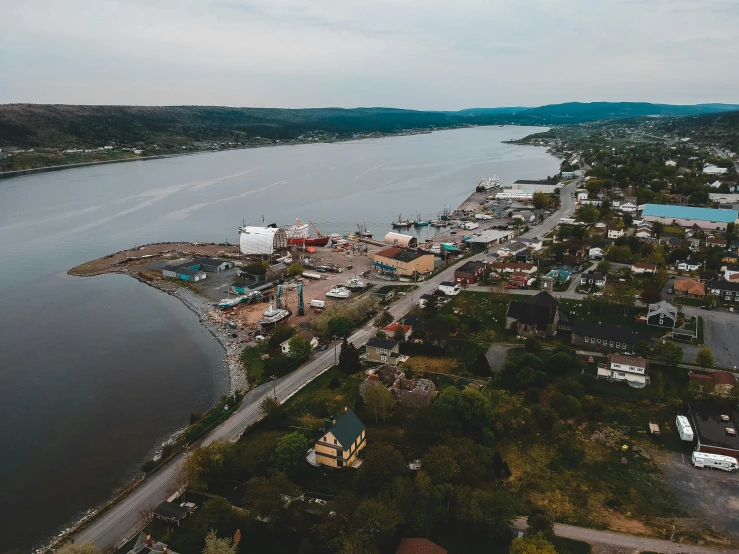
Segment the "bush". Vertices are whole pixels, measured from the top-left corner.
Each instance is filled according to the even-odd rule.
[[[541,351],[542,347],[540,342],[537,338],[533,337],[529,337],[524,340],[524,347],[526,352],[530,352],[532,353]]]
[[[339,378],[335,376],[331,379],[331,380],[329,384],[329,388],[334,389],[340,388],[341,384],[341,382]]]
[[[563,419],[568,419],[576,416],[580,413],[582,408],[579,400],[573,396],[563,394],[560,392],[555,392],[550,396],[549,403],[550,407]]]

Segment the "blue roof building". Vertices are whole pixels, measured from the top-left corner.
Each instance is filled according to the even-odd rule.
[[[698,227],[715,230],[725,230],[728,223],[735,223],[739,217],[739,213],[735,210],[729,210],[673,205],[665,205],[647,204],[642,211],[642,218],[648,221],[670,224],[674,223],[683,227]]]

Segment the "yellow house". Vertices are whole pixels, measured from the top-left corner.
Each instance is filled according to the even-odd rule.
[[[352,466],[356,459],[357,455],[366,445],[364,425],[352,410],[347,408],[342,416],[327,423],[323,433],[315,444],[316,463],[337,468]]]

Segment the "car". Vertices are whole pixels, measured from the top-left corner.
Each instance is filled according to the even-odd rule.
[[[326,344],[322,344],[318,346],[317,350],[320,351],[324,351],[328,349],[328,345]]]
[[[603,296],[603,292],[599,291],[592,294],[595,296]]]
[[[509,284],[504,287],[507,289],[517,289],[518,287],[518,286],[513,284]]]
[[[388,305],[386,305],[384,306],[383,307],[384,310],[389,310],[390,308],[390,306]]]
[[[267,336],[263,335],[259,334],[261,335],[256,335],[254,338],[255,341],[263,341],[267,339]]]

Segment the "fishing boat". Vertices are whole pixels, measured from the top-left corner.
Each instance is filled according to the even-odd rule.
[[[336,286],[331,289],[325,294],[327,297],[341,299],[345,299],[349,297],[351,293],[350,290],[342,286]]]
[[[364,290],[369,284],[357,278],[352,278],[344,283],[342,286],[350,290]]]
[[[361,223],[363,224],[357,224],[358,230],[357,234],[359,237],[368,238],[372,238],[372,232],[368,230],[368,229],[365,223]]]
[[[429,225],[429,222],[421,219],[420,212],[415,220],[414,218],[413,225],[415,227],[424,227]]]
[[[270,304],[269,308],[263,312],[263,316],[259,323],[263,330],[274,327],[288,320],[292,314],[288,309],[276,308],[271,304]]]
[[[312,236],[309,232],[309,225],[304,223],[300,219],[296,219],[295,224],[285,229],[288,241],[288,245],[293,246],[326,246],[331,237],[323,235],[313,223],[309,221],[316,232],[317,236]]]
[[[482,179],[477,186],[476,190],[481,192],[484,191],[488,191],[502,187],[502,181],[497,175],[493,175],[487,179]]]
[[[395,228],[408,228],[412,226],[413,222],[407,219],[403,219],[399,213],[399,215],[398,220],[393,222],[392,223],[392,227]]]

